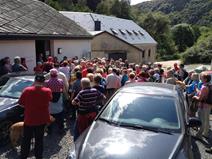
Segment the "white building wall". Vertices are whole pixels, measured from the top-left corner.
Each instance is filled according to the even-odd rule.
[[[24,58],[26,59],[26,63],[28,67],[29,72],[33,72],[33,69],[36,65],[36,60],[35,45],[35,41],[33,40],[6,40],[4,41],[0,40],[0,59],[6,57],[10,57],[11,59],[11,63],[13,63],[13,60],[15,56],[19,56]]]
[[[84,57],[90,58],[91,48],[91,40],[55,40],[51,43],[53,43],[53,51],[54,49],[53,55],[57,57],[58,57],[59,60],[62,60],[63,57],[66,56],[69,58],[71,58],[75,56],[78,56],[79,58]],[[58,48],[61,48],[62,52],[61,54],[58,54]]]

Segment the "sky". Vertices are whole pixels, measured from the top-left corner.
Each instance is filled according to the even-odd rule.
[[[147,0],[131,0],[131,5],[132,5],[146,1],[149,1]]]

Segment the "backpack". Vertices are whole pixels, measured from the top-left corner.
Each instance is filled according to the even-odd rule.
[[[212,84],[210,84],[207,86],[209,90],[208,95],[206,101],[206,103],[212,105]]]

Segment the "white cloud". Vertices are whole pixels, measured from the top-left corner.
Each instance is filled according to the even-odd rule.
[[[151,1],[149,0],[131,0],[131,5],[132,5],[146,1]]]

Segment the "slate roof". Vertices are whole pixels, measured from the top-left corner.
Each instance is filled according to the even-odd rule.
[[[46,4],[40,1],[36,0],[0,0],[0,39],[9,38],[43,38],[47,37],[48,38],[62,38],[60,39],[69,38],[91,38],[91,35],[84,29],[68,18],[64,16],[54,9]]]
[[[115,36],[112,34],[106,31],[89,31],[89,33],[95,37],[100,35],[104,33],[105,33],[123,42],[128,45],[129,45],[134,48],[140,51],[145,51],[142,49],[137,47],[132,44],[131,44],[126,41],[121,39],[117,36]]]
[[[61,11],[62,14],[75,21],[77,24],[81,26],[88,31],[93,31],[96,29],[94,28],[95,24],[94,21],[101,21],[101,31],[106,31],[133,45],[140,44],[157,44],[157,42],[142,28],[134,22],[135,21],[115,17],[111,16],[107,16],[98,14],[82,12],[73,12]]]

